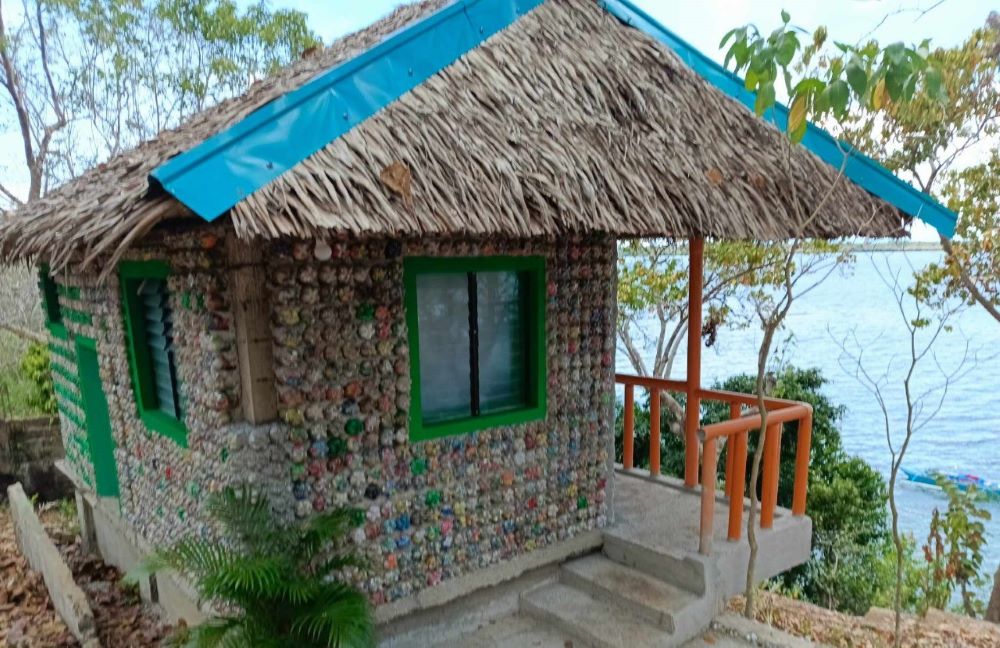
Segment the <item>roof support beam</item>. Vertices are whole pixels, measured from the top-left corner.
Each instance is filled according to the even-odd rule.
[[[687,373],[686,378],[687,394],[685,412],[685,485],[690,488],[698,485],[698,474],[699,444],[697,435],[700,423],[701,343],[703,299],[704,239],[697,237],[689,240],[689,306],[687,344]]]

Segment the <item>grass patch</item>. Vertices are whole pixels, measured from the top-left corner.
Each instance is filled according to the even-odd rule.
[[[28,418],[46,414],[31,403],[31,398],[36,387],[21,368],[21,361],[27,348],[27,342],[7,331],[0,331],[0,418]]]

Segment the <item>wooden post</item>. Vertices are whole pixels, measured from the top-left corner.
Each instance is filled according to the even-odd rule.
[[[653,386],[650,391],[650,429],[649,442],[650,476],[660,476],[660,388]]]
[[[624,390],[623,444],[623,465],[624,469],[632,469],[634,459],[633,455],[634,451],[634,385],[630,383],[625,385]]]
[[[812,425],[812,414],[810,413],[799,420],[798,427],[793,499],[792,510],[794,516],[801,516],[805,514],[809,471]]]
[[[780,440],[782,429],[782,423],[768,424],[764,443],[763,460],[763,469],[761,493],[761,511],[760,524],[761,528],[768,529],[772,527],[777,500],[780,466]]]
[[[266,273],[263,262],[262,247],[230,235],[225,242],[230,271],[230,286],[241,386],[241,406],[245,418],[249,423],[258,424],[275,420],[277,416],[277,395],[275,383],[273,356],[273,343],[270,325],[270,306],[267,291]]]
[[[687,340],[687,397],[685,419],[685,486],[694,487],[698,482],[698,443],[697,434],[700,421],[699,412],[700,406],[701,344],[703,293],[703,262],[704,238],[691,238],[689,245],[690,258],[689,267],[689,316]]]
[[[725,494],[727,498],[731,498],[734,476],[733,472],[734,468],[735,447],[734,449],[735,436],[729,436],[725,447],[726,455]],[[740,403],[735,401],[730,403],[730,420],[740,418],[742,411]]]
[[[701,483],[702,483],[700,533],[699,544],[699,553],[703,555],[710,555],[712,551],[714,518],[714,511],[716,484],[717,456],[716,449],[717,440],[713,437],[708,439],[704,442],[703,453]]]
[[[733,472],[734,478],[729,500],[729,514],[728,537],[730,541],[740,540],[743,527],[744,492],[745,488],[748,438],[748,432],[742,432],[730,437],[728,452],[733,452],[734,460]]]

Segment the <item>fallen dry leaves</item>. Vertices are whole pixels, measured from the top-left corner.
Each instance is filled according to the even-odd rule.
[[[103,646],[118,648],[158,646],[170,631],[170,627],[162,622],[154,609],[142,602],[137,591],[122,585],[120,572],[96,557],[83,552],[72,520],[65,519],[59,509],[47,507],[40,516],[47,531],[62,553],[77,583],[86,594],[94,614],[100,640]],[[11,516],[7,507],[0,508],[0,648],[74,648],[78,643],[55,613],[40,575],[32,571],[16,546]]]
[[[40,648],[77,646],[76,642],[52,607],[44,584],[39,574],[31,571],[25,559],[19,552],[15,543],[12,519],[8,508],[4,505],[0,510],[0,645],[12,648]]]
[[[75,520],[68,520],[61,516],[59,509],[51,508],[41,514],[41,518],[49,535],[58,546],[77,583],[85,593],[94,615],[99,638],[103,646],[111,647],[136,648],[159,645],[170,632],[170,626],[162,622],[157,612],[140,598],[137,588],[124,586],[121,581],[122,575],[118,569],[103,562],[99,557],[84,552],[75,525]]]
[[[874,608],[864,617],[847,615],[808,603],[791,599],[767,592],[761,592],[758,599],[757,620],[794,635],[839,648],[881,648],[893,645],[894,617],[891,611]],[[931,611],[925,618],[904,614],[902,626],[902,644],[907,647],[932,648],[1000,648],[1000,626],[986,622],[939,611]],[[743,609],[743,597],[738,597],[730,601],[729,609],[741,613]]]

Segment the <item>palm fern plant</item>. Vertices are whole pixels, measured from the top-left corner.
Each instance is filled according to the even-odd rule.
[[[315,516],[303,523],[284,525],[277,521],[266,498],[246,486],[239,489],[228,488],[210,497],[206,508],[236,542],[230,545],[190,536],[152,555],[131,575],[133,579],[167,569],[189,576],[201,596],[223,611],[223,615],[176,634],[173,643],[194,648],[293,647],[350,648],[374,644],[373,619],[366,596],[353,587],[332,577],[340,568],[359,564],[355,556],[341,548],[343,539],[356,524],[358,510],[340,509]]]

